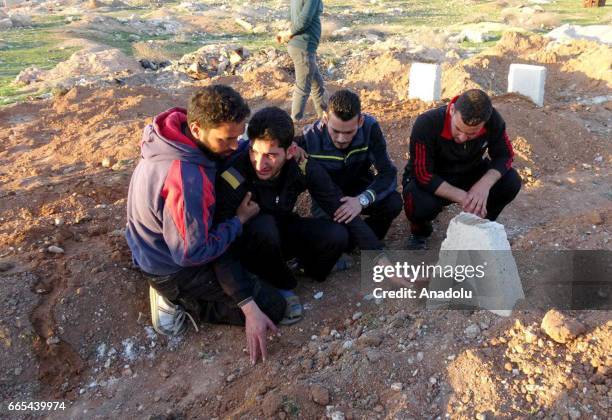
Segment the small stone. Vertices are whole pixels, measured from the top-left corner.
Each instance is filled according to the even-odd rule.
[[[358,348],[363,349],[369,347],[376,347],[380,346],[385,336],[379,331],[368,331],[360,336],[357,341],[358,343]]]
[[[587,216],[587,220],[593,225],[600,225],[604,223],[604,221],[600,213],[598,212],[593,212]]]
[[[362,312],[357,312],[353,314],[352,319],[354,321],[355,321],[361,318],[363,314]]]
[[[345,416],[343,412],[339,411],[333,411],[330,415],[331,420],[345,420]]]
[[[0,272],[3,272],[11,270],[15,265],[11,262],[0,262]]]
[[[509,371],[510,373],[513,369],[512,364],[508,362],[504,365],[505,370]]]
[[[343,343],[342,347],[344,350],[348,350],[352,348],[354,343],[353,344],[353,340],[348,340]]]
[[[110,158],[108,157],[104,157],[101,162],[101,166],[105,168],[109,168],[112,166],[112,162]]]
[[[56,336],[52,336],[48,338],[47,339],[46,341],[47,345],[55,345],[60,343],[60,342],[59,338],[55,337]]]
[[[480,333],[480,327],[476,324],[470,324],[464,331],[464,333],[468,339],[474,339],[478,337]]]
[[[56,226],[60,226],[64,225],[65,222],[63,218],[59,217],[58,217],[54,219],[54,225]]]
[[[558,311],[553,309],[548,311],[542,320],[541,327],[548,336],[558,343],[566,343],[574,339],[581,334],[585,332],[585,326],[575,320],[567,317]]]
[[[417,361],[420,362],[424,359],[424,353],[422,352],[418,352],[416,356]]]
[[[313,295],[314,299],[318,300],[322,298],[323,296],[323,292],[321,291],[318,292]]]
[[[18,367],[14,369],[14,375],[16,376],[20,376],[22,372],[22,368],[20,367]]]
[[[402,391],[403,387],[403,384],[400,382],[396,382],[391,385],[391,389],[395,391]]]
[[[379,361],[382,357],[381,353],[377,350],[373,349],[368,349],[366,352],[366,356],[368,360],[372,363],[375,363]]]
[[[229,383],[235,380],[236,376],[235,374],[231,374],[227,376],[226,381],[227,382]]]
[[[329,396],[329,392],[326,388],[322,386],[317,384],[313,384],[310,388],[311,397],[314,402],[320,405],[325,406],[329,403],[330,400]]]
[[[536,342],[538,338],[537,339],[537,335],[528,330],[525,330],[524,334],[525,342],[530,344]]]
[[[434,377],[430,377],[429,379],[429,383],[433,385],[437,383],[437,379]]]
[[[568,413],[571,420],[576,420],[580,419],[581,415],[581,411],[578,409],[574,407],[570,407],[568,410]]]
[[[53,245],[52,245],[47,248],[47,250],[48,252],[56,254],[62,254],[64,253],[64,249],[60,247]]]

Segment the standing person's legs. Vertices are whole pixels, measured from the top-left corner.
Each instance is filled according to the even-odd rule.
[[[376,201],[362,212],[365,216],[364,220],[371,228],[378,238],[379,240],[383,240],[387,233],[394,219],[401,213],[402,207],[402,200],[400,195],[398,192],[394,191],[382,200]]]
[[[315,53],[310,53],[305,50],[288,45],[288,52],[294,64],[295,74],[295,84],[293,92],[292,103],[291,116],[294,121],[300,121],[304,116],[304,110],[313,85],[314,84],[315,90],[313,93],[313,99],[317,114],[321,115],[326,106],[324,96],[324,85],[323,80],[318,70]]]
[[[325,89],[324,82],[319,70],[317,62],[317,58],[316,53],[308,53],[309,68],[312,75],[312,91],[311,93],[314,105],[315,110],[317,114],[318,118],[322,118],[323,112],[327,110],[327,102],[325,96]]]
[[[281,223],[281,234],[284,246],[294,255],[298,257],[307,275],[318,281],[324,281],[333,268],[336,262],[349,245],[349,237],[348,230],[343,226],[330,220],[311,218],[305,218],[295,215],[285,219]]]

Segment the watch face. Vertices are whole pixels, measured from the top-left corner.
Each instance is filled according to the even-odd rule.
[[[369,204],[369,200],[364,196],[362,194],[359,198],[359,201],[362,206],[367,206]]]

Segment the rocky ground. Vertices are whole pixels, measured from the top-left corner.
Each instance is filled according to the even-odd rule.
[[[321,284],[303,278],[297,290],[306,306],[306,318],[270,340],[270,361],[250,367],[241,328],[206,325],[175,340],[159,336],[151,329],[146,283],[132,267],[123,235],[126,193],[130,176],[138,158],[140,133],[154,115],[172,106],[183,105],[194,88],[211,83],[229,83],[245,95],[254,110],[272,104],[288,109],[293,76],[286,52],[268,45],[257,48],[225,42],[183,54],[134,57],[121,49],[100,48],[99,42],[68,39],[66,45],[86,48],[55,67],[24,78],[25,88],[39,83],[52,88],[40,98],[0,108],[0,295],[4,310],[0,315],[0,392],[3,417],[21,417],[5,410],[8,401],[66,400],[66,411],[48,413],[57,418],[288,418],[432,418],[448,416],[455,418],[607,418],[612,405],[612,320],[611,311],[570,311],[546,314],[545,308],[522,308],[506,319],[484,311],[427,311],[417,303],[381,303],[363,298],[358,266]],[[365,35],[348,26],[325,42],[345,48],[335,56],[323,51],[321,63],[330,92],[345,86],[360,92],[365,110],[379,119],[389,144],[389,154],[401,172],[406,161],[409,131],[417,115],[472,86],[489,91],[506,122],[516,154],[515,165],[526,183],[521,193],[500,217],[516,254],[550,250],[610,250],[612,210],[611,134],[612,112],[612,48],[604,43],[585,40],[558,42],[534,33],[504,32],[499,40],[475,51],[451,40],[396,36],[372,30]],[[516,61],[547,66],[545,107],[539,108],[522,96],[504,93],[508,65]],[[406,98],[411,61],[443,62],[443,101],[429,104]],[[400,250],[408,234],[404,215],[400,215],[390,231],[386,246]],[[151,16],[141,20],[120,14],[108,21],[107,32],[125,18],[137,36],[151,30]],[[439,247],[449,220],[459,211],[451,206],[436,223],[432,246]],[[230,3],[194,2],[192,15],[221,13]],[[241,18],[255,29],[261,22],[249,16],[232,15],[230,19],[207,19],[220,28],[238,27],[235,18]],[[80,35],[93,18],[82,18],[66,26]],[[174,27],[154,22],[161,36]],[[78,4],[61,6],[67,19]],[[49,2],[32,7],[57,7]]]

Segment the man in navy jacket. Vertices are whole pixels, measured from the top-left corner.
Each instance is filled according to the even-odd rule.
[[[334,182],[342,192],[342,205],[335,213],[334,220],[343,223],[348,223],[361,214],[365,215],[365,221],[380,240],[384,238],[392,222],[402,209],[402,201],[397,189],[397,170],[388,156],[385,139],[379,124],[373,116],[362,113],[360,99],[355,93],[349,90],[339,90],[330,97],[329,108],[322,119],[305,128],[303,140],[299,143],[308,154],[309,158],[314,160],[324,167]],[[316,216],[325,216],[314,202],[313,213]]]

